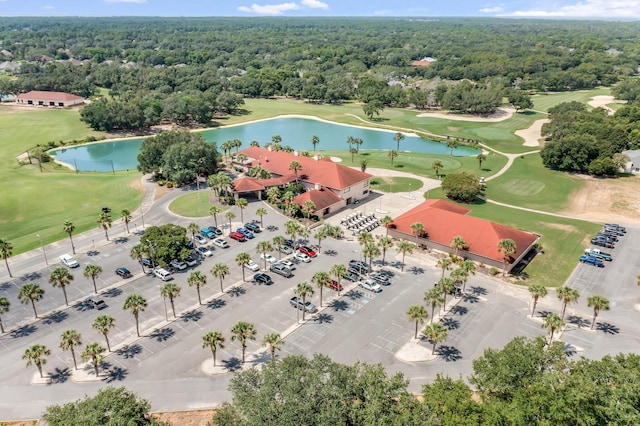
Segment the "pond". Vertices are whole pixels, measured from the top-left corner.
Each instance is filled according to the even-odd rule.
[[[395,149],[397,144],[394,138],[395,132],[339,124],[307,118],[286,118],[282,117],[204,131],[202,135],[207,141],[217,142],[218,146],[227,140],[238,139],[243,142],[243,147],[248,147],[251,141],[258,141],[262,147],[275,135],[279,135],[283,146],[288,145],[297,150],[313,151],[311,140],[314,135],[319,137],[318,151],[327,150],[348,150],[347,138],[350,137],[362,139],[361,150],[386,150]],[[142,144],[143,138],[109,141],[58,149],[50,152],[56,159],[80,171],[106,171],[135,169],[137,165],[137,157]],[[421,138],[413,135],[407,135],[400,145],[400,151],[449,155],[450,151],[446,144]],[[480,151],[470,147],[460,146],[453,150],[454,156],[476,156]]]

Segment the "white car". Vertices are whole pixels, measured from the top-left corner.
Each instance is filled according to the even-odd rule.
[[[361,281],[357,284],[361,287],[365,289],[373,292],[378,293],[382,291],[380,284],[379,284],[374,281],[370,279],[366,279],[366,280]]]
[[[202,236],[197,234],[194,237],[194,238],[197,243],[202,245],[207,244],[208,240]]]
[[[170,266],[177,270],[185,270],[188,266],[186,262],[175,259],[170,262]]]
[[[213,240],[213,244],[214,244],[219,247],[224,248],[228,248],[229,246],[229,245],[225,239],[221,238],[217,238]]]
[[[201,246],[202,247],[197,247],[196,250],[199,254],[205,257],[209,257],[213,256],[213,252],[207,247]]]
[[[253,260],[249,260],[244,266],[255,272],[259,271],[259,265],[254,262]]]
[[[295,270],[296,268],[294,263],[290,261],[286,260],[283,260],[279,262],[284,265],[290,269],[291,270]]]
[[[295,252],[297,253],[294,256],[294,258],[300,261],[305,263],[309,263],[311,262],[311,258],[307,255],[303,253],[299,252]]]
[[[277,259],[275,257],[268,253],[262,253],[261,255],[260,253],[260,258],[269,262],[270,263],[276,263],[277,261]]]

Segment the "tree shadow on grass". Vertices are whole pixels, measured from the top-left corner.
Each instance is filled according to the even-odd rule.
[[[127,345],[114,352],[118,355],[122,356],[126,359],[134,358],[138,354],[142,353],[142,346],[138,344],[134,344],[132,345]]]
[[[167,327],[164,328],[156,330],[149,335],[148,337],[157,341],[160,342],[166,341],[175,335],[174,329]]]
[[[462,359],[461,352],[456,348],[452,346],[444,345],[440,345],[442,346],[436,347],[436,354],[440,357],[447,362],[454,362]]]

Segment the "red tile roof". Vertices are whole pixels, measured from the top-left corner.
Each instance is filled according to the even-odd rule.
[[[233,190],[240,193],[245,192],[258,191],[266,188],[255,179],[247,177],[243,177],[237,179],[233,181]]]
[[[511,256],[516,260],[535,243],[539,236],[534,234],[514,229],[497,223],[466,215],[470,210],[461,206],[441,200],[428,200],[398,217],[393,220],[392,226],[397,230],[408,235],[408,239],[412,237],[411,224],[418,222],[423,224],[428,235],[428,239],[437,243],[449,246],[455,236],[461,236],[468,245],[468,251],[476,254],[502,262],[503,254],[498,251],[498,242],[503,239],[511,239],[516,243],[517,252]]]
[[[245,154],[251,161],[246,164],[250,167],[259,166],[275,174],[283,176],[293,173],[289,168],[291,161],[297,161],[302,165],[302,169],[298,173],[299,179],[312,184],[318,184],[336,190],[341,190],[370,178],[372,175],[364,173],[359,170],[355,169],[335,163],[328,158],[322,158],[317,160],[312,157],[299,156],[282,151],[270,151],[267,149],[259,147],[249,147],[239,152]]]
[[[418,66],[425,67],[430,66],[432,62],[423,60],[416,60],[418,61],[414,61],[410,64],[413,66]]]
[[[312,201],[316,207],[316,211],[319,211],[339,202],[343,199],[328,188],[322,188],[319,190],[314,190],[308,191],[298,195],[294,198],[293,202],[301,206],[307,201]]]
[[[44,91],[30,91],[30,92],[18,95],[16,99],[33,100],[43,100],[49,101],[62,102],[78,100],[82,100],[85,98],[71,94],[62,92]]]

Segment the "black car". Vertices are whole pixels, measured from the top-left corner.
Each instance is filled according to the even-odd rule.
[[[262,273],[257,273],[259,274],[255,274],[253,278],[256,283],[261,284],[267,285],[271,285],[273,282],[270,276],[266,274]]]
[[[604,239],[595,238],[591,240],[591,243],[594,245],[603,247],[608,248],[614,248],[615,246],[613,243],[608,241]]]
[[[255,233],[259,233],[261,232],[261,228],[256,223],[250,222],[249,223],[245,223],[244,226],[247,229]]]
[[[616,229],[623,233],[626,233],[626,228],[617,224],[606,224],[603,226]]]
[[[349,263],[349,268],[356,270],[357,272],[362,274],[365,273],[365,274],[369,272],[369,265],[364,262],[360,261],[352,260]]]
[[[294,247],[295,244],[293,240],[289,239],[285,239],[284,242],[285,245],[290,247]]]
[[[222,231],[216,227],[214,226],[209,226],[208,229],[212,232],[217,236],[218,236],[222,235]]]
[[[617,228],[612,228],[604,226],[602,233],[603,232],[606,234],[611,234],[617,236],[624,236],[624,232],[620,230]]]
[[[599,233],[596,234],[595,238],[604,239],[610,242],[614,242],[614,243],[618,241],[618,238],[615,236],[611,234],[599,232]]]
[[[128,269],[123,267],[122,267],[115,269],[115,273],[119,276],[125,279],[133,277],[132,276],[132,275]]]

